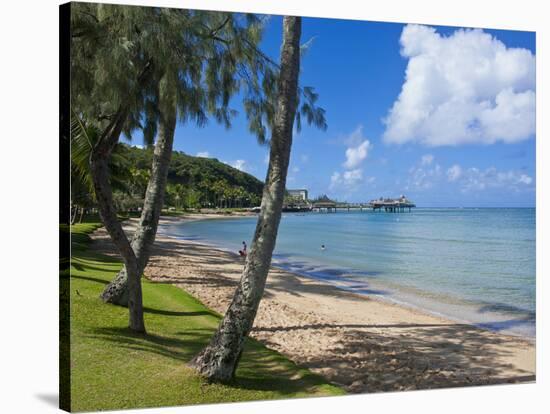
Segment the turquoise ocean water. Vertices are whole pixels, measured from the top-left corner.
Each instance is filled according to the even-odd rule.
[[[493,330],[535,337],[535,209],[521,208],[467,208],[463,209],[414,209],[411,213],[357,212],[283,214],[273,261],[274,265],[314,278],[322,279],[338,288],[347,289],[414,307]],[[211,244],[235,252],[239,250],[243,240],[250,244],[256,222],[255,217],[218,220],[205,220],[162,227],[161,231],[169,235]]]

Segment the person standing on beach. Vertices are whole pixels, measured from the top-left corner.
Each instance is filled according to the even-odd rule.
[[[241,251],[240,249],[239,252],[240,256],[246,256],[247,252],[247,246],[245,241],[242,242],[243,247]]]

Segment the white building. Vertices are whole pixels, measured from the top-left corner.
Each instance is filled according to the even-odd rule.
[[[295,197],[303,199],[305,201],[309,200],[308,199],[308,193],[307,189],[294,189],[292,190],[287,190],[288,194],[292,197]]]

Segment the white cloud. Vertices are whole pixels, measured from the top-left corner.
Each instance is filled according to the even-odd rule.
[[[511,190],[518,191],[527,187],[533,183],[533,179],[529,176],[527,174],[512,170],[504,171],[498,171],[495,167],[491,167],[484,170],[480,170],[477,168],[470,168],[465,171],[464,172],[462,181],[461,179],[462,192],[480,191],[492,188],[505,188]]]
[[[422,156],[419,161],[409,169],[409,175],[406,181],[406,185],[405,190],[426,190],[432,188],[442,175],[442,167],[437,163],[434,164],[435,157],[431,154],[427,154]]]
[[[301,162],[303,163],[307,163],[309,160],[309,155],[307,154],[302,154],[300,157]]]
[[[520,183],[528,185],[532,183],[532,181],[533,181],[531,177],[526,175],[527,174],[521,174],[521,175],[518,180]]]
[[[330,189],[333,190],[339,187],[344,187],[348,190],[352,190],[356,188],[363,180],[363,173],[362,169],[355,169],[350,171],[346,171],[342,173],[338,172],[334,172],[331,177]]]
[[[234,168],[244,172],[245,171],[247,171],[248,165],[246,161],[241,159],[237,159],[239,160],[231,161],[232,162],[226,161],[222,161],[223,163],[228,165]]]
[[[455,164],[447,170],[447,174],[448,180],[452,182],[457,180],[461,177],[462,173],[462,169],[460,165],[456,164]]]
[[[370,149],[371,145],[368,140],[365,140],[355,147],[351,147],[346,150],[346,160],[343,166],[348,169],[353,169],[359,166],[368,155],[368,150]]]
[[[239,159],[232,163],[232,165],[233,167],[241,171],[246,171],[246,161],[241,159]]]
[[[330,182],[330,189],[333,189],[338,186],[342,182],[341,178],[341,174],[338,172],[334,172],[331,177]]]
[[[434,156],[431,154],[427,154],[423,156],[422,155],[421,164],[425,166],[432,164],[433,160],[434,160]]]
[[[426,166],[422,166],[418,167],[414,166],[409,169],[410,175],[407,182],[406,190],[426,190],[432,188],[437,180],[441,177],[442,170],[440,165],[436,164],[435,166],[430,168],[426,168]]]
[[[368,153],[372,146],[369,140],[363,136],[363,128],[360,124],[344,141],[347,147],[345,154],[346,154],[346,160],[343,165],[347,169],[355,169],[365,160],[368,155]]]
[[[449,36],[441,36],[434,28],[418,25],[406,25],[401,35],[402,56],[409,59],[401,92],[385,119],[386,129],[384,135],[384,142],[402,144],[408,142],[418,142],[429,146],[458,145],[468,143],[490,144],[499,141],[510,143],[527,139],[535,133],[535,57],[529,50],[517,48],[507,48],[502,42],[481,30],[458,30]]]
[[[364,160],[367,158],[369,151],[372,147],[370,141],[363,136],[363,128],[360,124],[349,136],[345,137],[343,141],[347,147],[345,152],[346,160],[342,165],[346,171],[340,172],[335,172],[332,174],[329,189],[333,190],[337,188],[342,187],[349,191],[355,191],[364,180],[363,175],[363,171],[360,167]]]
[[[210,158],[210,153],[207,151],[201,151],[196,154],[197,157]]]
[[[298,173],[300,170],[300,168],[296,166],[295,166],[291,169],[292,173]]]

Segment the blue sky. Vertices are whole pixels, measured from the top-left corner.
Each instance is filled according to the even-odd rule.
[[[495,30],[464,30],[456,28],[328,19],[303,18],[302,42],[315,38],[302,61],[301,86],[314,86],[320,96],[319,105],[326,110],[328,130],[322,131],[306,126],[294,138],[287,188],[308,188],[311,197],[323,194],[342,200],[357,202],[385,196],[406,195],[421,206],[535,206],[534,64],[535,56],[535,33]],[[247,131],[244,113],[238,99],[233,99],[233,107],[239,112],[230,131],[211,122],[204,128],[179,124],[176,130],[175,149],[189,154],[213,157],[242,169],[264,180],[268,148],[257,144],[255,138]],[[277,60],[281,39],[281,17],[270,18],[263,43],[263,49]]]

